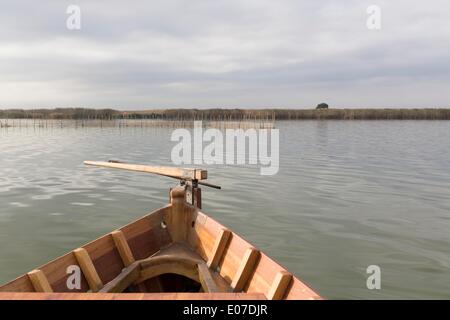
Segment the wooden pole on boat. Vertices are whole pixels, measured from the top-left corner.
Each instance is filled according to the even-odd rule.
[[[87,165],[103,167],[121,169],[132,171],[150,173],[165,176],[171,177],[183,180],[203,180],[207,179],[207,170],[199,169],[193,169],[172,167],[156,166],[140,165],[132,164],[128,164],[115,161],[106,162],[96,161],[84,161],[84,164]]]
[[[186,241],[189,222],[191,216],[188,211],[190,209],[186,207],[185,191],[185,187],[176,187],[172,189],[170,194],[171,196],[171,205],[167,221],[167,226],[173,242],[181,242]]]
[[[170,177],[180,180],[180,184],[185,187],[185,198],[188,203],[200,209],[202,208],[201,194],[201,190],[198,185],[202,185],[218,189],[222,189],[220,186],[200,181],[207,179],[207,170],[201,169],[192,169],[172,167],[152,166],[144,165],[128,164],[113,160],[107,162],[99,161],[84,161],[84,164],[94,166],[119,169],[132,171],[150,173]]]
[[[207,170],[195,168],[195,169],[173,167],[155,166],[128,164],[113,160],[107,162],[99,161],[84,161],[84,165],[96,166],[110,168],[120,169],[132,171],[150,173],[173,178],[183,181],[195,181],[196,184],[205,186],[217,189],[221,189],[220,186],[209,183],[204,182],[208,177]]]

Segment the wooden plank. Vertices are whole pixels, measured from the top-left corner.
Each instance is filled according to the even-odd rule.
[[[214,245],[216,238],[216,236],[211,233],[202,225],[198,221],[198,215],[195,223],[194,228],[190,228],[188,235],[188,242],[193,249],[194,249],[197,254],[201,256],[203,260],[208,261],[211,255]],[[219,232],[215,233],[218,234]]]
[[[235,275],[231,284],[231,286],[235,292],[242,291],[248,279],[254,270],[255,264],[260,255],[260,252],[254,248],[248,248]]]
[[[261,292],[268,295],[277,274],[282,271],[285,271],[286,269],[279,265],[271,259],[262,252],[258,261],[255,266],[255,270],[253,274],[249,279],[246,286],[246,292]]]
[[[34,288],[29,277],[25,274],[11,281],[0,287],[0,292],[33,292]]]
[[[187,257],[183,257],[179,255],[164,255],[162,256],[157,256],[151,257],[147,259],[139,261],[141,268],[140,276],[136,283],[140,283],[148,279],[156,277],[162,274],[172,273],[184,276],[189,278],[195,281],[199,282],[198,266],[197,268],[198,261]]]
[[[292,279],[292,274],[286,271],[282,271],[277,273],[270,289],[267,298],[270,300],[282,300]]]
[[[253,246],[251,244],[243,240],[235,234],[233,233],[228,242],[226,246],[222,257],[219,262],[218,266],[220,275],[229,281],[230,285],[238,272],[241,263],[245,255],[248,248]]]
[[[312,289],[309,286],[298,279],[294,277],[289,286],[287,290],[287,294],[285,295],[284,299],[289,300],[322,300],[323,298]]]
[[[221,230],[218,236],[215,241],[211,256],[207,263],[208,267],[212,269],[216,269],[220,260],[221,259],[231,234],[231,231],[227,229],[221,229]]]
[[[155,166],[141,165],[112,162],[90,161],[85,161],[84,164],[87,165],[96,166],[119,169],[127,170],[132,171],[150,173],[160,175],[167,176],[179,179],[191,180],[195,179],[198,180],[202,180],[207,179],[207,171],[202,169],[192,169],[172,167]]]
[[[131,238],[134,238],[147,232],[151,230],[153,233],[155,229],[161,231],[161,221],[164,216],[168,210],[169,204],[167,206],[157,209],[140,218],[139,218],[124,226],[118,229],[123,232],[125,237],[129,242]],[[135,256],[136,260],[138,258]]]
[[[187,244],[175,243],[167,247],[162,249],[156,254],[153,257],[172,255],[175,255],[180,258],[187,258],[196,261],[197,264],[204,263],[204,259],[194,251]],[[216,271],[209,270],[213,279],[217,286],[220,292],[231,292],[232,290],[229,284],[226,279],[222,278]]]
[[[144,259],[157,252],[161,247],[165,247],[171,243],[171,239],[167,229],[163,227],[161,223],[169,210],[171,206],[167,206],[156,210],[143,217],[119,229],[123,232],[133,255],[136,260]]]
[[[206,264],[204,263],[199,263],[198,266],[199,280],[204,292],[218,292],[219,290],[214,280],[213,279],[211,274]]]
[[[41,270],[37,269],[35,269],[27,274],[36,292],[53,292],[53,291],[45,275]]]
[[[125,266],[124,265],[121,257],[117,249],[113,239],[109,233],[83,246],[83,247],[88,253],[91,260],[96,270],[99,277],[103,284],[107,283],[115,278],[122,270]]]
[[[90,287],[93,292],[99,291],[103,286],[103,284],[100,278],[86,249],[82,248],[79,248],[73,251],[77,260]]]
[[[0,292],[0,300],[267,300],[263,293],[254,293],[250,294],[242,293],[94,293],[96,294],[88,293],[18,293],[10,292],[6,293]]]
[[[120,293],[124,291],[128,287],[135,281],[139,278],[140,272],[140,266],[139,262],[136,262],[124,269],[121,274],[120,274],[114,279],[105,285],[99,292]]]
[[[73,292],[85,292],[89,290],[89,286],[84,276],[81,275],[80,283],[81,285],[79,289],[68,289],[67,285],[67,281],[69,273],[67,273],[69,266],[78,265],[76,258],[72,251],[42,266],[38,268],[43,271],[52,287],[55,292],[64,292],[68,291]]]
[[[189,278],[195,281],[199,282],[198,271],[183,264],[175,262],[166,262],[159,265],[147,266],[142,268],[139,279],[137,279],[136,284],[140,283],[149,279],[154,278],[160,275],[169,273],[181,275],[185,277]]]
[[[132,253],[127,241],[122,231],[118,230],[117,230],[111,233],[111,234],[117,249],[122,259],[124,266],[127,267],[133,263],[135,262],[135,260]]]

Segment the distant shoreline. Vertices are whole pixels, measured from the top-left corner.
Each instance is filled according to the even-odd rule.
[[[179,121],[201,120],[210,121],[241,121],[262,120],[266,121],[289,120],[450,120],[450,108],[392,109],[387,108],[383,109],[269,109],[166,109],[135,111],[122,111],[110,109],[66,108],[58,108],[54,109],[42,109],[28,110],[18,109],[0,110],[0,119],[81,120],[109,120],[132,119],[145,119]]]

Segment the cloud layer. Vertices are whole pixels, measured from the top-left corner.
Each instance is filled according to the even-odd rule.
[[[323,101],[337,107],[450,107],[450,5],[447,0],[421,1],[416,0],[376,1],[359,1],[237,0],[170,0],[162,2],[140,1],[20,1],[3,2],[0,16],[0,108],[15,107],[27,108],[68,106],[107,107],[127,109],[183,107],[311,107]],[[81,7],[81,30],[71,31],[66,28],[66,9],[71,3]],[[373,3],[381,7],[382,28],[378,31],[367,30],[367,7]]]

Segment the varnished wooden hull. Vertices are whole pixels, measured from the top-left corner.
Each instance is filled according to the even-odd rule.
[[[181,188],[175,188],[171,193],[171,203],[119,229],[58,258],[0,287],[0,299],[136,299],[140,300],[153,299],[322,299],[319,295],[277,263],[236,234],[185,201],[185,191]],[[80,266],[81,274],[80,288],[68,289],[67,283],[68,277],[67,268],[74,265]],[[178,288],[182,291],[188,289],[196,288],[191,280],[199,283],[199,292],[166,293]],[[160,270],[155,269],[156,261],[163,261],[167,264]],[[179,274],[174,278],[168,278],[168,274]],[[182,278],[187,280],[180,284]],[[85,293],[89,291],[98,293]]]

